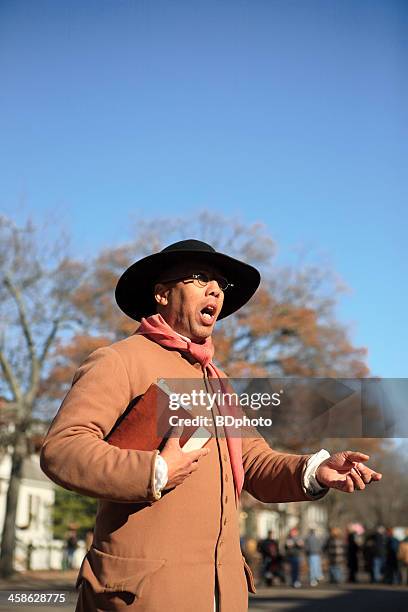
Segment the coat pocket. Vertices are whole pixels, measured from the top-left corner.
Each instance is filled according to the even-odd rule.
[[[129,592],[138,598],[141,597],[143,589],[149,577],[165,565],[166,560],[162,559],[131,558],[119,557],[105,553],[93,547],[91,547],[84,559],[81,566],[76,584],[77,589],[83,581],[87,581],[95,594]]]
[[[252,593],[256,593],[256,589],[254,579],[254,577],[251,569],[247,563],[243,555],[242,558],[244,566],[244,569],[247,582],[248,590]]]

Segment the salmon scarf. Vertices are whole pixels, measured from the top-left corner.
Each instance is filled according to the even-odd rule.
[[[212,361],[214,353],[214,346],[211,337],[206,338],[205,342],[201,344],[193,342],[188,339],[181,336],[171,328],[160,314],[155,314],[141,320],[141,324],[136,333],[143,335],[153,341],[167,348],[175,349],[187,353],[199,362],[209,377],[218,377],[222,391],[224,389],[221,373]],[[228,434],[228,428],[226,428],[226,438],[234,481],[237,500],[239,497],[243,486],[244,478],[244,471],[242,461],[242,441],[241,437],[234,437]],[[221,413],[223,408],[219,406]]]

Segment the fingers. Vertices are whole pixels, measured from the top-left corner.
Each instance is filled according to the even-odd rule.
[[[366,485],[358,470],[357,470],[354,466],[350,472],[350,476],[353,482],[353,489],[360,490],[364,490]]]
[[[364,490],[367,484],[373,481],[381,480],[382,474],[373,471],[362,464],[357,463],[351,468],[350,473],[346,475],[344,480],[336,483],[335,487],[344,492],[350,493],[356,490]]]
[[[190,451],[185,453],[186,457],[187,457],[191,459],[191,461],[198,461],[200,458],[209,454],[210,450],[208,447],[205,447],[194,451]]]
[[[356,471],[361,478],[365,484],[367,484],[371,482],[371,475],[372,471],[361,463],[356,463],[352,469]]]
[[[359,474],[366,484],[367,484],[373,481],[377,481],[381,480],[382,476],[382,474],[374,471],[369,468],[363,464],[359,463],[358,462],[355,466],[355,468]]]
[[[369,459],[369,455],[366,454],[361,452],[353,451],[344,451],[344,454],[347,459],[352,462],[357,462],[366,461]]]
[[[188,475],[190,475],[199,469],[199,466],[198,462],[199,456],[197,459],[193,459],[190,457],[186,466],[186,470]],[[209,451],[207,448],[206,451],[207,449],[209,453]]]
[[[194,451],[184,452],[179,444],[179,438],[169,438],[161,453],[162,457],[166,460],[168,467],[168,480],[166,488],[169,489],[182,485],[185,480],[199,468],[199,459],[204,456],[208,455],[210,449],[206,447]],[[175,428],[171,431],[171,435],[181,435],[182,429]]]
[[[348,493],[352,493],[354,490],[354,482],[351,477],[350,475],[347,475],[344,480],[340,481],[336,486],[335,488],[337,488],[342,491]]]

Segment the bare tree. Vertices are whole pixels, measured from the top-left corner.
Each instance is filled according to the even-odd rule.
[[[65,254],[66,239],[51,240],[30,222],[19,228],[8,218],[0,217],[0,310],[1,316],[0,339],[0,364],[2,375],[0,382],[0,397],[2,401],[2,430],[1,442],[3,450],[11,453],[11,471],[6,501],[6,512],[1,541],[0,570],[2,576],[9,576],[13,571],[13,560],[15,545],[15,528],[17,504],[24,458],[31,453],[30,441],[39,423],[44,408],[41,404],[42,382],[52,367],[51,350],[63,333],[68,337],[78,319],[77,311],[71,301],[72,292],[80,281],[83,270],[82,265],[69,259]]]

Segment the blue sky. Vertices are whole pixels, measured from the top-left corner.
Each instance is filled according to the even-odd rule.
[[[288,261],[292,247],[301,244],[324,256],[352,290],[339,304],[338,317],[350,325],[353,343],[369,347],[369,364],[374,374],[392,377],[407,376],[406,348],[408,343],[406,300],[408,156],[407,111],[407,49],[408,3],[394,0],[265,0],[181,1],[93,0],[68,2],[3,0],[0,4],[0,119],[0,208],[17,219],[30,213],[39,220],[52,213],[72,231],[74,252],[85,255],[128,240],[134,220],[162,215],[182,215],[206,209],[240,217],[245,222],[263,221],[278,244],[278,263]]]

